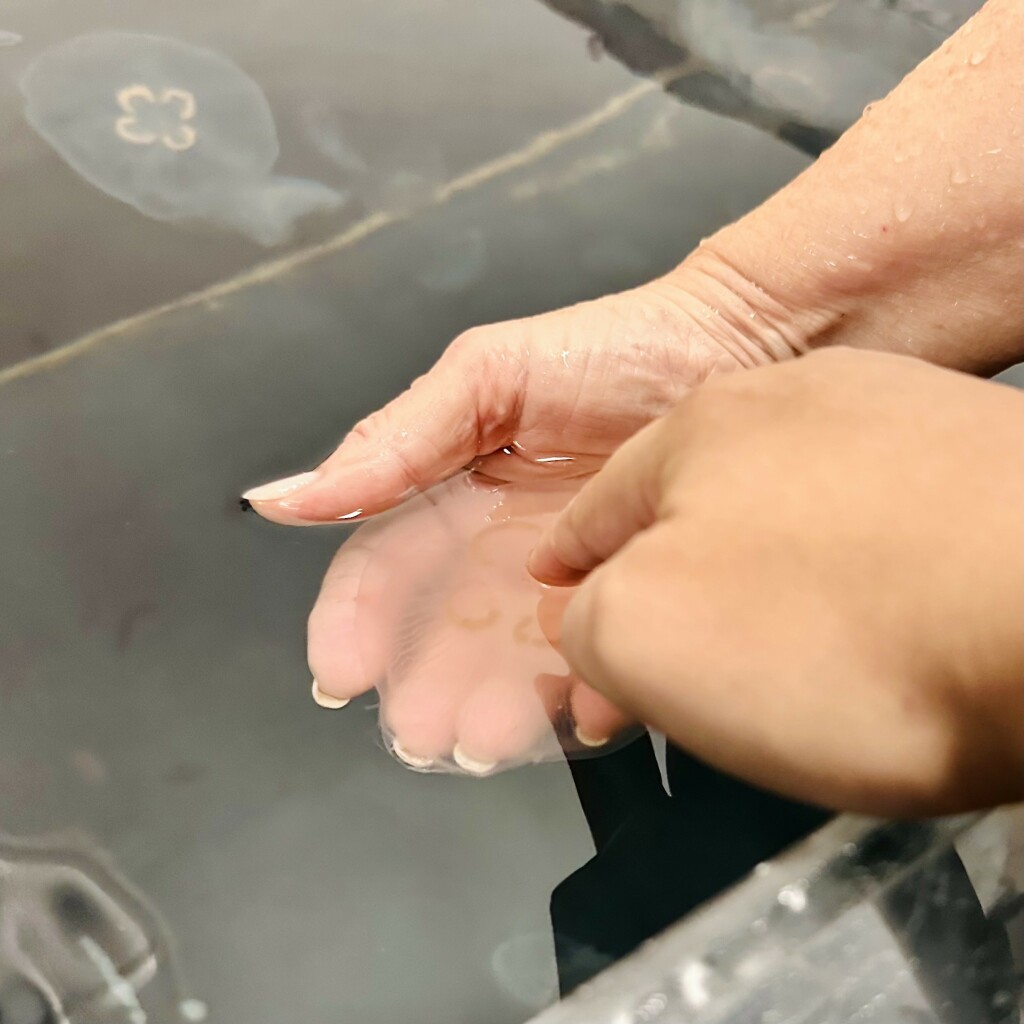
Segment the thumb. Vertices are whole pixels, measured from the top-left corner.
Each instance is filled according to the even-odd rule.
[[[634,535],[648,528],[655,522],[663,490],[666,430],[664,418],[650,423],[619,448],[607,463],[580,491],[549,528],[530,555],[527,569],[541,583],[559,586],[572,585],[613,555]]]
[[[490,328],[481,328],[457,337],[430,371],[415,381],[408,390],[355,426],[335,452],[315,470],[248,490],[243,496],[265,518],[292,526],[366,518],[398,504],[413,493],[431,487],[481,455],[494,451],[509,443],[515,431],[521,380],[519,362]]]

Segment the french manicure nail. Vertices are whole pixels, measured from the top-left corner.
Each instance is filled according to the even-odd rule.
[[[479,761],[466,755],[460,746],[456,744],[453,750],[453,758],[457,765],[465,771],[470,774],[478,776],[484,776],[493,771],[496,766],[496,762],[485,762]]]
[[[397,740],[392,740],[392,751],[401,761],[411,768],[424,770],[433,766],[433,759],[416,756],[407,751]]]
[[[575,732],[577,739],[583,746],[594,749],[602,747],[609,742],[609,737],[592,737],[577,729]]]
[[[246,491],[242,496],[246,501],[267,501],[278,500],[295,492],[313,482],[320,475],[316,470],[298,474],[262,485]]]
[[[321,690],[315,677],[312,682],[311,690],[313,699],[320,707],[328,709],[339,709],[344,707],[350,703],[349,699],[340,699],[327,694]]]

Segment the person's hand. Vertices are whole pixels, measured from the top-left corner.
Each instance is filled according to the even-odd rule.
[[[533,575],[551,585],[585,580],[566,610],[561,649],[577,673],[611,700],[717,767],[789,795],[836,808],[888,815],[946,812],[1020,799],[1024,785],[1024,395],[902,357],[838,350],[708,383],[622,447],[558,518],[530,556]]]
[[[469,464],[490,480],[530,483],[591,474],[622,442],[713,373],[767,362],[799,351],[803,320],[700,251],[672,275],[631,291],[540,316],[476,329],[456,339],[432,370],[391,403],[355,427],[334,454],[313,473],[248,491],[246,497],[261,515],[283,524],[304,525],[368,518],[425,491]],[[387,610],[403,607],[406,588],[424,584],[439,566],[436,546],[419,545],[403,524],[362,533],[341,548],[326,575],[308,622],[308,662],[314,677],[314,698],[333,708],[385,680],[393,660],[388,647],[398,626]],[[514,731],[500,738],[469,722],[481,721],[479,709],[493,685],[479,674],[482,637],[461,635],[461,648],[449,642],[459,635],[448,628],[431,638],[461,665],[477,667],[470,679],[438,681],[436,672],[415,672],[382,711],[385,733],[398,741],[395,751],[413,766],[450,764],[457,746],[464,764],[506,763],[530,753],[532,738],[513,749]],[[579,746],[602,747],[625,726],[623,716],[589,689],[567,679],[548,687]],[[537,725],[535,678],[498,667],[517,712],[504,718],[523,722],[523,736]],[[468,521],[462,489],[432,495],[442,506],[419,520],[455,522],[463,539],[485,523]],[[387,592],[372,596],[386,581]]]
[[[485,775],[515,765],[601,751],[631,723],[616,707],[572,675],[558,650],[562,612],[573,590],[543,587],[529,576],[525,567],[529,550],[581,483],[575,480],[497,484],[478,473],[464,472],[361,526],[335,555],[310,620],[310,661],[316,675],[313,692],[319,702],[333,708],[376,685],[379,694],[381,732],[390,751],[417,770]]]
[[[515,480],[590,473],[626,439],[714,372],[766,363],[802,350],[814,316],[792,312],[700,249],[672,274],[639,288],[536,317],[472,329],[455,340],[432,369],[395,400],[354,427],[338,449],[316,470],[250,490],[244,496],[263,517],[285,524],[304,525],[366,518],[401,502],[475,461],[492,479]]]

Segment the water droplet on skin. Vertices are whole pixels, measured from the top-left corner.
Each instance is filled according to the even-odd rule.
[[[808,900],[805,886],[798,884],[793,884],[782,887],[777,896],[778,903],[795,913],[799,913],[806,909]]]
[[[831,271],[838,271],[838,263],[834,260],[827,259],[824,261],[826,267]]]
[[[972,66],[978,66],[985,60],[988,55],[988,51],[976,51],[969,57],[969,64]]]
[[[909,154],[905,152],[901,151],[896,151],[893,156],[894,162],[898,164],[906,162],[909,158]]]
[[[984,151],[986,155],[1000,155],[1003,151],[1002,146]]]
[[[951,172],[950,177],[951,184],[957,185],[966,183],[969,179],[970,175],[964,167],[960,166],[955,166]]]
[[[702,961],[690,961],[683,966],[679,978],[681,994],[688,1005],[695,1009],[699,1009],[707,1005],[711,1001],[710,983],[713,971]]]
[[[898,204],[896,207],[894,212],[896,220],[902,223],[906,223],[912,215],[913,211],[913,207],[907,204]]]
[[[873,103],[868,103],[863,109],[862,114],[863,118],[869,116],[874,108],[875,104]]]

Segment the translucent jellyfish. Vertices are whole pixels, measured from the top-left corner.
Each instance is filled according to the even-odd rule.
[[[605,753],[636,734],[630,719],[571,673],[559,650],[561,619],[573,590],[541,586],[526,571],[527,556],[543,530],[579,487],[578,479],[498,485],[474,473],[463,473],[362,526],[343,546],[327,575],[321,600],[310,626],[310,659],[321,691],[345,699],[376,684],[380,695],[380,728],[389,751],[413,770],[483,776],[526,763]]]
[[[298,219],[308,213],[338,208],[346,199],[342,193],[316,182],[273,174],[280,150],[269,104],[256,82],[218,53],[168,38],[128,33],[105,33],[82,36],[45,51],[27,69],[21,81],[28,121],[68,164],[94,186],[157,220],[207,219],[235,229],[259,243],[270,246],[288,240]]]
[[[425,257],[416,277],[419,284],[429,291],[448,293],[462,291],[478,281],[484,274],[487,264],[487,251],[484,233],[479,227],[472,226],[446,233],[434,239],[429,252]]]
[[[205,1004],[194,998],[182,998],[182,986],[165,925],[139,893],[113,870],[103,856],[82,841],[25,841],[0,836],[0,1021],[15,1024],[145,1024],[151,1011],[161,1010],[161,1019],[179,1019],[193,1024],[206,1018]]]
[[[536,1012],[556,1001],[558,994],[558,983],[553,935],[547,932],[518,935],[506,940],[495,949],[491,958],[492,970],[499,985],[504,992],[523,1005]]]
[[[427,134],[409,125],[396,132],[382,132],[379,120],[362,117],[332,99],[316,99],[304,103],[299,109],[299,121],[309,144],[345,174],[345,179],[367,207],[394,210],[407,210],[428,202],[449,176],[441,153],[435,141]]]

